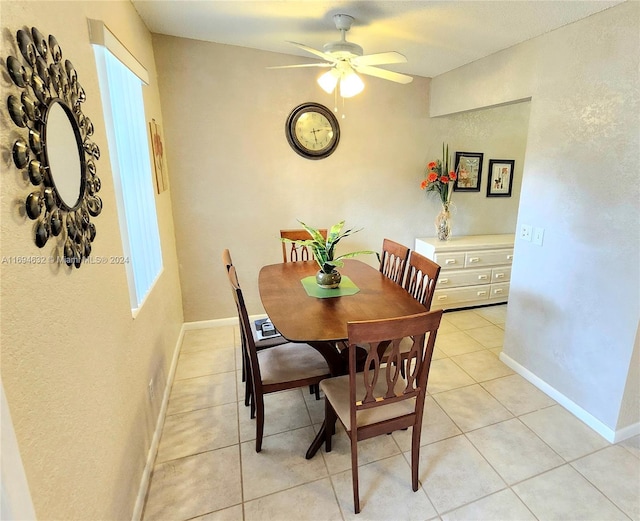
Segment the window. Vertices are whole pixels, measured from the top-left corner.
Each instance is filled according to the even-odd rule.
[[[92,20],[90,24],[91,40],[94,46],[106,126],[117,204],[118,217],[123,244],[124,260],[127,273],[131,305],[134,315],[141,306],[162,271],[162,260],[151,170],[150,155],[142,91],[143,83],[149,83],[146,71],[109,31],[102,23]]]

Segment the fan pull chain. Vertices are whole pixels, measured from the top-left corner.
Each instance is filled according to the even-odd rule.
[[[334,91],[334,111],[337,115],[339,111],[338,104],[338,89],[337,87]],[[345,111],[344,108],[345,102],[345,98],[342,98],[342,110],[341,119],[346,119]]]

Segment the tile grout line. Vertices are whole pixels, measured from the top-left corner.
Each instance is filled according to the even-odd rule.
[[[243,521],[246,519],[243,470],[242,449],[240,421],[241,407],[244,407],[244,397],[239,397],[238,380],[238,376],[240,373],[241,388],[242,386],[242,363],[240,364],[240,368],[238,368],[238,359],[237,352],[234,352],[234,360],[235,374],[234,381],[236,393],[236,420],[238,448],[240,489],[241,503],[240,503]],[[244,356],[241,339],[238,343],[237,335],[240,335],[234,326],[233,331],[233,343],[234,351],[238,349],[240,350],[240,360],[242,361]],[[249,375],[245,375],[245,378],[249,378]]]
[[[570,467],[578,473],[592,486],[597,490],[605,497],[621,512],[631,520],[633,518],[625,511],[611,498],[585,475],[577,468],[572,464],[581,459],[593,455],[608,449],[612,447],[617,446],[617,444],[612,444],[607,447],[604,447],[584,456],[575,459],[567,463]]]
[[[559,405],[557,402],[519,415],[515,414],[500,401],[497,397],[484,387],[485,383],[505,378],[512,375],[505,375],[480,382],[467,373],[462,367],[458,366],[461,370],[471,378],[475,383],[448,390],[450,391],[474,385],[478,385],[511,414],[511,418],[506,419],[465,432],[454,422],[450,415],[441,407],[434,397],[441,393],[426,393],[433,398],[436,405],[460,432],[454,436],[450,436],[425,445],[420,448],[426,446],[459,436],[460,434],[464,435],[472,447],[480,454],[483,459],[489,466],[500,478],[506,487],[487,495],[462,504],[441,514],[434,507],[434,511],[438,514],[432,519],[441,519],[442,516],[497,493],[506,490],[510,490],[533,516],[537,519],[529,507],[513,488],[515,486],[564,466],[568,466],[580,475],[588,483],[599,492],[619,511],[626,517],[628,515],[607,495],[575,468],[573,464],[581,459],[605,450],[612,446],[620,446],[638,460],[638,456],[628,448],[618,444],[614,444],[610,443],[607,447],[601,447],[571,460],[567,460],[558,453],[550,446],[534,431],[525,424],[520,418],[525,415]],[[562,463],[554,467],[538,473],[511,485],[509,485],[501,475],[491,464],[473,443],[468,436],[468,433],[515,419],[529,431],[554,453],[559,457]],[[237,378],[234,380],[235,386],[237,419],[238,441],[240,464],[240,479],[243,519],[246,518],[245,507],[245,503],[242,478],[242,460],[240,434],[240,409],[241,404],[238,398],[240,391]],[[340,473],[330,474],[328,464],[322,452],[323,461],[326,473],[329,478],[333,493],[343,520],[347,518],[340,505],[332,477]],[[324,476],[317,479],[279,491],[274,492],[260,497],[265,497],[279,493],[285,490],[291,490],[299,486],[322,480],[326,477]],[[306,411],[311,422],[312,431],[314,426],[311,416],[310,404],[303,397]],[[372,461],[364,465],[360,465],[361,467],[396,456],[396,453],[394,455]],[[405,455],[400,447],[397,439],[393,438],[397,448],[400,449],[400,454]],[[234,357],[234,364],[236,368],[236,377],[238,373],[238,362],[237,357]],[[421,487],[426,495],[432,506],[431,500],[422,483]],[[304,427],[299,427],[295,429],[289,429],[283,432],[290,432]],[[452,357],[443,352],[444,359]],[[495,349],[482,346],[485,350]],[[350,472],[349,469],[340,472]],[[201,408],[207,409],[215,406]],[[406,456],[402,459],[406,462]],[[282,434],[280,433],[274,433],[273,435]]]
[[[317,457],[319,452],[324,465],[328,480],[332,490],[334,499],[339,510],[342,521],[345,521],[345,514],[340,503],[334,482],[324,453],[322,449],[325,443],[321,443],[314,457]],[[305,399],[303,394],[303,399],[314,435],[317,434],[307,400]],[[326,398],[322,397],[323,404],[323,409]],[[325,413],[322,417],[326,417]]]
[[[517,418],[498,398],[494,396],[487,390],[469,374],[457,364],[456,365],[477,383],[472,385],[478,385],[493,398],[513,416],[509,419],[503,420],[468,431],[464,431],[441,405],[436,400],[436,404],[455,426],[460,430],[461,434],[493,471],[498,476],[505,486],[506,487],[479,498],[476,498],[452,509],[438,514],[440,517],[447,514],[486,498],[505,490],[509,490],[516,495],[528,511],[532,514],[534,518],[538,519],[538,517],[531,511],[529,507],[516,493],[511,486],[478,448],[467,435],[467,432],[473,432],[494,425]],[[469,334],[468,336],[473,339]],[[462,386],[465,387],[471,387],[469,386]],[[461,387],[456,389],[463,388]]]
[[[470,377],[475,382],[476,383],[448,390],[453,391],[459,389],[475,385],[479,385],[483,389],[504,408],[513,416],[507,420],[503,420],[468,431],[463,430],[440,404],[433,398],[435,403],[439,408],[459,430],[461,433],[444,439],[450,439],[462,435],[493,471],[497,475],[504,485],[505,487],[499,490],[478,498],[476,498],[468,502],[458,506],[452,509],[441,513],[433,506],[441,519],[441,516],[454,511],[467,505],[472,504],[475,502],[507,489],[511,490],[511,485],[508,484],[502,476],[487,459],[483,453],[473,444],[472,440],[467,436],[467,432],[472,432],[492,425],[496,425],[505,421],[509,421],[516,417],[506,406],[490,393],[474,378],[461,367],[452,360],[452,362]],[[529,507],[520,499],[527,509],[530,511]],[[439,440],[432,443],[438,443],[445,440]],[[450,359],[452,358],[445,353],[446,357]],[[470,338],[475,341],[470,335],[466,335]],[[445,393],[449,391],[441,391]],[[533,516],[538,520],[537,516]],[[434,394],[440,394],[439,392]]]
[[[568,460],[561,455],[556,451],[538,435],[539,434],[525,424],[520,418],[520,416],[555,406],[556,405],[560,405],[556,402],[551,405],[543,407],[534,411],[530,411],[521,415],[516,415],[505,406],[501,401],[482,385],[483,382],[496,380],[504,377],[499,377],[481,382],[479,382],[464,370],[464,368],[452,360],[457,366],[475,381],[503,407],[512,415],[512,418],[494,423],[465,432],[460,427],[439,404],[437,404],[447,417],[460,429],[462,433],[468,441],[505,484],[507,488],[513,492],[527,509],[538,519],[527,504],[517,493],[512,487],[520,483],[522,483],[556,469],[566,465],[568,465],[581,475],[583,475],[571,464],[574,462],[582,458],[598,452],[608,447],[601,448],[572,460]],[[513,420],[511,419],[516,419],[529,431],[547,447],[562,460],[562,463],[551,468],[510,485],[506,482],[502,476],[487,459],[484,455],[475,445],[471,439],[467,436],[467,432],[472,432],[501,423]],[[622,513],[626,516],[626,513],[610,498],[599,488],[584,476],[583,476],[587,482],[588,482],[597,490],[612,504]],[[450,512],[484,498],[479,498],[444,513],[443,514]],[[488,497],[500,491],[498,491],[483,497]],[[475,340],[472,336],[467,334],[471,339]],[[453,358],[445,353],[448,358],[452,359]],[[486,350],[491,349],[485,347]],[[608,446],[614,445],[613,443]]]

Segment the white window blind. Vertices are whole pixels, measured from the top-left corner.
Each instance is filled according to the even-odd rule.
[[[131,306],[134,313],[140,308],[162,270],[162,260],[156,211],[142,90],[142,80],[102,45],[94,45],[100,81],[101,94],[105,116],[109,149],[118,209],[118,215],[130,293]]]

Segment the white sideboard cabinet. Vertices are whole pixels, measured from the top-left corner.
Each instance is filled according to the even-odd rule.
[[[507,302],[508,298],[514,242],[514,234],[451,237],[449,241],[441,241],[436,238],[417,238],[415,242],[415,251],[434,261],[442,267],[440,273],[433,299],[431,309],[453,309]]]

